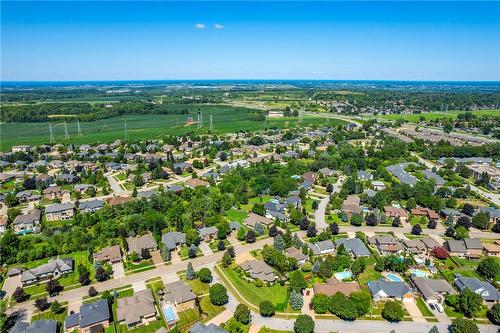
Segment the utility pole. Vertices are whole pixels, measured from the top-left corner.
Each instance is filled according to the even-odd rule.
[[[198,111],[197,118],[197,129],[200,129],[201,127],[200,118],[200,114]]]
[[[79,121],[79,119],[77,119],[77,128],[78,136],[82,136],[81,129]]]
[[[65,136],[65,140],[68,140],[69,139],[69,135],[66,121],[64,121]]]
[[[53,133],[52,125],[53,124],[49,123],[49,140],[51,144],[55,143],[55,141]]]
[[[127,130],[127,123],[125,119],[124,123],[124,127],[125,141],[128,139]]]
[[[200,112],[200,128],[204,127],[203,126],[203,114],[204,113]]]
[[[213,121],[212,114],[210,114],[210,121],[209,130],[212,131],[213,131]]]

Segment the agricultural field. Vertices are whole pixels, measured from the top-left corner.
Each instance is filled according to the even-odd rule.
[[[109,142],[119,139],[123,139],[125,135],[125,121],[127,125],[127,135],[129,139],[154,139],[166,135],[180,135],[192,131],[198,133],[208,133],[209,125],[209,116],[213,115],[214,133],[222,133],[260,130],[273,127],[280,128],[291,128],[309,126],[336,126],[345,123],[341,120],[314,117],[294,118],[280,118],[267,121],[254,121],[248,119],[248,112],[255,111],[250,109],[219,105],[202,105],[198,106],[187,106],[189,114],[155,115],[148,114],[140,115],[126,115],[89,122],[80,122],[82,136],[77,136],[77,122],[68,122],[69,141],[64,139],[64,125],[62,121],[52,123],[55,141],[59,143],[90,144],[101,142]],[[0,123],[0,151],[7,151],[14,145],[39,145],[49,142],[49,123],[43,122],[36,123]],[[203,112],[205,126],[201,129],[197,129],[197,123],[187,123],[187,118],[191,117],[196,121],[198,109]]]
[[[454,119],[456,118],[458,114],[466,112],[464,111],[452,110],[447,112],[434,112],[418,114],[390,114],[373,116],[373,115],[366,116],[366,118],[374,119],[393,120],[404,120],[409,122],[416,123],[420,122],[421,117],[425,118],[426,121],[432,121],[432,120],[445,118]],[[486,115],[491,116],[500,116],[500,108],[495,110],[487,110],[473,111],[472,113],[477,116],[482,116]]]

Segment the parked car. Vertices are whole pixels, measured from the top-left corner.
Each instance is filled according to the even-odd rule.
[[[428,303],[429,307],[433,310],[435,310],[436,309],[433,303]]]
[[[442,305],[438,303],[436,303],[436,305],[435,305],[437,310],[441,313],[445,312],[444,311],[444,309]]]

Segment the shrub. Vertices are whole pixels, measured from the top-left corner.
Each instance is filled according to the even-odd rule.
[[[315,312],[318,314],[323,314],[327,312],[330,306],[330,299],[327,295],[321,294],[315,294],[312,299],[311,302]]]
[[[265,317],[270,317],[274,315],[275,313],[275,308],[273,304],[269,301],[266,300],[262,302],[259,305],[260,314]]]
[[[64,309],[57,300],[55,300],[51,303],[50,308],[50,310],[55,314],[59,314],[63,312],[64,310]]]
[[[245,325],[250,323],[251,316],[249,308],[245,305],[243,304],[239,304],[236,308],[235,312],[234,313],[234,317],[236,320],[237,321]]]
[[[264,284],[262,280],[258,279],[256,279],[254,283],[256,287],[263,287]]]
[[[212,282],[213,278],[211,272],[208,268],[202,268],[197,274],[197,275],[201,282],[208,283]]]
[[[396,301],[387,301],[384,305],[382,312],[382,317],[389,321],[393,322],[402,320],[404,316],[404,311],[402,306],[400,302]]]
[[[313,319],[308,315],[299,315],[294,323],[294,332],[297,333],[310,333],[314,332],[314,329],[315,325]]]
[[[492,279],[500,272],[500,265],[494,258],[490,257],[485,259],[480,262],[477,268],[477,272],[483,276],[491,280]]]
[[[228,301],[228,296],[226,288],[221,284],[220,283],[216,283],[209,288],[209,294],[212,304],[217,305],[223,305],[227,303]]]
[[[498,304],[493,305],[491,309],[489,309],[487,313],[488,317],[491,321],[493,323],[497,325],[500,325],[500,303],[496,303]]]
[[[35,307],[41,311],[44,311],[48,309],[50,305],[51,304],[47,301],[47,297],[40,297],[35,300]]]
[[[474,321],[462,318],[457,318],[453,320],[452,321],[450,328],[450,332],[453,333],[480,333],[479,329],[477,325]]]
[[[23,302],[29,298],[29,297],[28,293],[27,295],[23,288],[19,287],[17,287],[13,293],[12,296],[17,303],[19,303]]]
[[[93,297],[97,296],[98,293],[96,289],[92,286],[91,286],[88,291],[88,295],[91,297]]]

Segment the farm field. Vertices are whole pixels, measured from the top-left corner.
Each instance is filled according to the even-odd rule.
[[[307,126],[335,126],[345,123],[341,120],[313,117],[272,119],[268,121],[253,121],[247,119],[247,114],[252,109],[239,108],[217,105],[190,106],[189,114],[161,115],[128,115],[88,122],[80,122],[82,135],[77,137],[77,124],[72,122],[68,123],[69,140],[64,140],[64,124],[60,121],[52,123],[54,138],[57,143],[90,144],[101,142],[108,142],[124,138],[124,124],[127,123],[127,135],[129,139],[152,139],[167,135],[180,135],[192,131],[202,134],[208,132],[209,124],[209,115],[212,114],[214,125],[214,133],[221,133],[259,130],[272,127],[283,128],[289,128]],[[39,145],[49,142],[49,123],[45,122],[38,123],[0,123],[0,151],[7,151],[14,145]],[[203,111],[204,121],[204,127],[198,131],[196,123],[186,124],[187,117],[192,117],[195,121],[198,110]]]
[[[434,112],[418,114],[390,114],[373,116],[369,116],[365,117],[370,119],[377,118],[387,120],[396,120],[400,119],[415,123],[419,122],[421,117],[423,117],[428,121],[445,118],[454,119],[456,118],[458,114],[466,112],[464,111],[455,110],[451,110],[446,113],[444,112]],[[473,111],[472,113],[477,116],[482,116],[486,115],[495,116],[500,116],[500,109],[493,110],[487,110]]]

